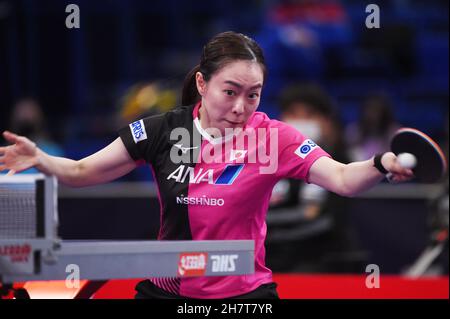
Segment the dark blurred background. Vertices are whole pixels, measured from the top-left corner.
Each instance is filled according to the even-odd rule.
[[[116,128],[110,118],[115,115],[120,98],[130,87],[139,82],[163,81],[175,88],[180,85],[185,74],[197,63],[203,44],[216,33],[226,30],[234,30],[245,33],[257,39],[266,51],[270,75],[260,109],[272,116],[278,116],[276,101],[280,88],[292,81],[317,80],[335,98],[344,122],[349,123],[357,119],[363,97],[372,92],[383,91],[393,99],[394,112],[400,123],[422,129],[432,135],[443,134],[448,108],[448,0],[435,0],[377,1],[381,12],[381,29],[366,29],[365,24],[367,3],[363,1],[265,1],[261,0],[239,1],[174,1],[104,0],[100,1],[20,0],[9,1],[1,0],[0,5],[0,102],[2,112],[0,127],[7,128],[12,106],[19,99],[27,95],[38,99],[47,116],[52,137],[64,146],[65,150],[78,157],[86,148],[77,149],[71,142],[102,140],[114,137]],[[81,29],[69,29],[65,28],[66,6],[70,3],[78,4],[81,14]],[[297,10],[285,8],[301,3],[304,7]]]
[[[445,0],[405,0],[375,1],[380,9],[380,29],[365,26],[367,1],[307,0],[273,1],[268,0],[162,1],[126,0],[78,1],[46,0],[0,0],[0,128],[13,130],[34,137],[50,153],[79,159],[96,151],[116,138],[119,127],[140,116],[166,111],[179,103],[183,77],[198,62],[202,47],[215,33],[230,30],[242,32],[256,39],[265,51],[269,72],[260,109],[272,117],[284,119],[280,99],[289,87],[306,83],[320,87],[332,105],[334,126],[342,137],[342,149],[347,161],[363,159],[387,146],[390,132],[400,126],[411,126],[424,131],[439,142],[448,156],[448,23],[449,2]],[[268,239],[268,263],[277,271],[330,271],[359,272],[369,261],[381,264],[387,272],[399,273],[413,262],[428,244],[434,231],[441,228],[429,221],[436,219],[438,199],[444,198],[448,226],[448,189],[441,190],[447,181],[425,188],[414,184],[395,192],[381,188],[371,195],[335,206],[335,200],[312,190],[302,196],[297,187],[288,188],[295,198],[285,205],[275,205],[268,216],[275,216],[269,225],[275,235]],[[129,209],[127,218],[109,189],[75,194],[63,188],[60,201],[61,233],[64,238],[149,238],[156,234],[159,212],[155,196],[147,203],[145,192],[135,196],[128,191],[127,199],[120,200]],[[277,208],[295,209],[315,200],[319,203],[319,214],[312,205],[292,236],[275,236],[287,232],[276,216]],[[82,26],[78,29],[66,29],[66,6],[72,3],[79,5]],[[143,168],[123,178],[122,182],[144,182],[152,179],[149,169]],[[352,234],[338,242],[330,230],[339,227]],[[337,206],[345,218],[319,219],[331,215]],[[343,241],[352,243],[344,253],[341,248]],[[121,184],[118,188],[125,193],[131,184]],[[337,250],[329,249],[331,241],[340,246]],[[292,260],[292,250],[299,256],[298,260]],[[289,266],[282,256],[291,257]],[[129,211],[137,215],[130,219]],[[448,267],[448,252],[444,260]]]

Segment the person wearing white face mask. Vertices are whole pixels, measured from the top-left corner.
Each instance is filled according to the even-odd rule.
[[[294,128],[324,148],[328,152],[341,161],[345,163],[349,162],[343,137],[341,128],[331,99],[319,86],[312,84],[300,84],[291,86],[283,90],[280,96],[279,103],[281,110],[281,114],[280,119]],[[272,204],[272,208],[296,206],[299,203],[298,192],[294,192],[283,200],[278,196],[275,188]],[[309,184],[312,188],[316,186],[314,185]],[[286,181],[282,181],[281,184],[286,183]]]
[[[319,250],[326,254],[335,250],[350,249],[353,239],[347,234],[346,215],[346,199],[331,193],[317,185],[304,183],[294,179],[283,179],[275,186],[270,203],[269,218],[276,219],[277,212],[284,214],[292,210],[292,216],[297,222],[288,222],[284,225],[274,226],[269,233],[273,234],[274,242],[295,242],[295,247],[303,249],[301,265],[297,265],[299,270],[316,271],[323,269],[322,265],[308,264],[308,255],[310,256]],[[340,124],[337,118],[332,100],[320,87],[314,84],[297,84],[287,88],[281,93],[279,103],[281,110],[280,119],[290,125],[309,138],[320,145],[335,158],[339,158],[340,162],[348,163],[349,161]],[[323,229],[313,236],[313,242],[309,243],[302,235],[302,230],[315,223],[320,225],[324,220],[331,222],[328,227]],[[302,221],[298,222],[298,217],[299,208],[303,215]],[[293,256],[291,254],[284,252],[284,256]],[[281,256],[276,256],[271,259],[276,260]],[[280,265],[286,264],[280,261]]]
[[[319,141],[321,139],[322,135],[322,130],[321,125],[317,120],[311,119],[294,119],[296,118],[289,119],[289,116],[285,122],[287,123],[310,138],[315,141]]]

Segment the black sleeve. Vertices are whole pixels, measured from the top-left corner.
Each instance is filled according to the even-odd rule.
[[[144,160],[148,163],[152,164],[158,152],[158,148],[163,137],[164,132],[163,128],[165,119],[164,114],[149,117],[133,122],[119,130],[119,135],[123,142],[132,159],[136,161],[140,160]]]

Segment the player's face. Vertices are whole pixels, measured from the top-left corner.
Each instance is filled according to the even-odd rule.
[[[214,74],[208,82],[204,81],[201,73],[197,73],[197,86],[202,97],[202,106],[200,109],[200,117],[202,125],[219,129],[224,134],[225,128],[236,128],[243,127],[249,118],[257,108],[259,104],[264,77],[262,68],[259,63],[252,61],[239,60],[228,64]]]

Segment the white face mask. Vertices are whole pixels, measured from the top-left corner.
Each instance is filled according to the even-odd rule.
[[[305,120],[288,120],[286,122],[297,130],[303,135],[308,138],[309,138],[317,143],[320,139],[322,135],[320,124],[315,121]]]

